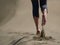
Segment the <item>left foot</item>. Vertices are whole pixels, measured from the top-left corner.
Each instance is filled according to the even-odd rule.
[[[36,35],[39,39],[41,35],[40,31],[39,30],[38,32],[37,30]]]
[[[40,31],[37,31],[36,35],[40,34]]]

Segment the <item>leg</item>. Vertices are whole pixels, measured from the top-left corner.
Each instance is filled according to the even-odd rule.
[[[42,15],[42,25],[43,27],[46,23],[47,19],[47,9],[44,9]]]
[[[41,37],[45,37],[44,26],[46,25],[47,17],[47,2],[46,4],[47,0],[40,0],[40,5],[42,13],[42,26]]]
[[[32,4],[33,10],[33,17],[36,27],[36,32],[37,30],[36,34],[39,34],[40,32],[38,27],[39,23],[38,24],[39,20],[39,7],[38,0],[32,0]]]
[[[38,27],[39,23],[39,18],[38,17],[34,17],[33,16],[36,27],[36,31],[37,30],[36,34],[39,34],[40,32]]]
[[[42,25],[44,26],[46,24],[47,18],[47,11],[48,13],[47,8],[47,0],[40,0],[40,5],[42,13]]]

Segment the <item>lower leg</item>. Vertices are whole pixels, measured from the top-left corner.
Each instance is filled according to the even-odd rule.
[[[40,33],[38,25],[39,25],[39,17],[35,17],[37,16],[33,17],[34,19],[34,20],[36,27],[36,32],[37,30],[36,34],[39,34]]]
[[[42,17],[42,26],[41,37],[43,37],[44,39],[45,35],[44,26],[46,25],[47,17],[47,11],[48,10],[44,9]]]
[[[47,9],[43,9],[45,10],[41,13],[43,14],[42,17],[42,26],[44,27],[45,24],[46,26],[47,16]]]
[[[37,35],[39,32],[40,32],[38,27],[39,23],[39,4],[38,0],[30,0],[32,1],[33,11],[33,17],[36,27],[37,34],[36,32]]]

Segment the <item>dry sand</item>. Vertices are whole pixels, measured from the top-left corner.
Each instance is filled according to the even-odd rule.
[[[45,32],[47,36],[51,36],[56,40],[43,40],[41,41],[33,40],[34,35],[36,31],[35,26],[32,15],[32,8],[31,1],[29,0],[0,0],[0,45],[60,45],[60,19],[59,21],[60,17],[60,5],[59,7],[60,3],[60,0],[48,0],[48,10],[49,14],[48,12],[48,18],[47,23],[45,27]],[[40,24],[41,22],[41,10],[40,12]],[[41,25],[40,26],[41,28]]]

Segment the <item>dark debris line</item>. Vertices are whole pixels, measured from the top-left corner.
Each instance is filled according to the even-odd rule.
[[[15,42],[12,42],[11,45],[16,45],[18,42],[27,37],[28,36],[25,36],[19,39]]]

